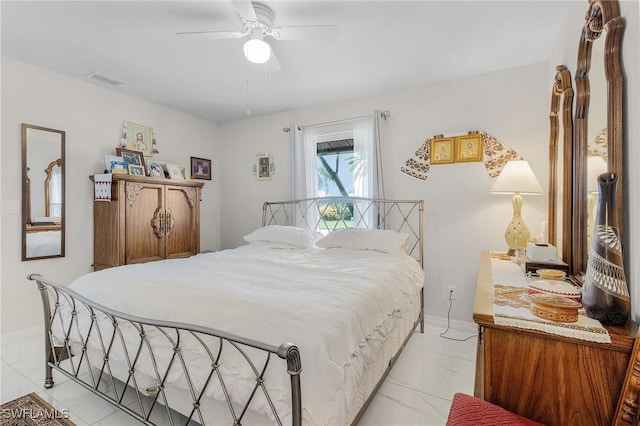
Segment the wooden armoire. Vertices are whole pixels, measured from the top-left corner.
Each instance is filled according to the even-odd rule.
[[[114,174],[112,178],[111,193],[111,201],[94,201],[94,270],[135,263],[140,263],[165,259],[187,257],[197,254],[200,249],[200,206],[202,182],[185,180],[185,181],[129,175]]]

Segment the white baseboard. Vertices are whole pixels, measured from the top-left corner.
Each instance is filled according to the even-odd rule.
[[[473,334],[477,334],[478,328],[477,324],[463,321],[451,320],[449,322],[450,328],[455,330],[467,332]],[[425,323],[431,325],[445,329],[446,329],[447,325],[447,319],[439,317],[424,315]]]

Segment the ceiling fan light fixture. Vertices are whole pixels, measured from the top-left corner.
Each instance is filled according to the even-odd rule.
[[[261,64],[266,62],[269,60],[271,53],[271,49],[269,44],[263,40],[258,38],[252,38],[245,43],[243,48],[246,59],[251,62]]]

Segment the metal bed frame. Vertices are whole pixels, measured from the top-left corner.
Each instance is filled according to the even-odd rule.
[[[53,369],[59,372],[145,424],[152,424],[157,413],[165,414],[171,424],[207,423],[201,405],[208,403],[204,392],[216,384],[223,390],[228,421],[235,425],[241,425],[253,400],[259,395],[264,396],[271,410],[275,424],[282,425],[282,416],[277,411],[267,389],[267,371],[286,368],[291,387],[291,424],[297,426],[302,425],[302,398],[300,380],[302,365],[298,347],[291,343],[275,345],[257,341],[199,325],[140,318],[110,309],[84,297],[65,286],[50,281],[37,274],[30,274],[27,279],[36,281],[43,302],[45,334],[45,389],[54,386]],[[331,197],[279,202],[266,202],[263,207],[263,225],[292,225],[310,229],[331,230],[346,227],[389,229],[410,234],[409,252],[423,266],[423,201],[376,200],[353,197]],[[250,367],[255,383],[247,400],[241,403],[232,402],[228,385],[219,368],[230,352],[238,356]],[[417,326],[424,332],[424,301],[421,289],[420,312],[411,329],[352,423],[357,424],[405,346]],[[191,400],[187,409],[181,404],[181,411],[171,404],[173,397],[164,386],[170,373],[175,373],[175,368],[184,375]],[[197,346],[207,354],[209,363],[204,384],[192,379],[193,373],[182,348]],[[152,379],[158,386],[143,388],[144,374],[139,371],[143,359],[149,359],[153,368]],[[159,359],[155,351],[160,346],[174,350],[168,361]],[[90,356],[89,341],[98,342],[99,350]]]
[[[423,226],[424,200],[399,200],[373,199],[357,197],[337,197],[321,197],[290,201],[270,202],[264,203],[262,225],[284,225],[295,226],[310,230],[331,231],[343,228],[386,229],[409,234],[409,246],[406,252],[415,258],[423,267]]]

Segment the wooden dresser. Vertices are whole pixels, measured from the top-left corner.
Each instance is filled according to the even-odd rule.
[[[479,328],[475,386],[475,396],[493,403],[515,413],[550,426],[592,425],[596,426],[611,425],[637,332],[637,326],[629,320],[626,327],[607,327],[612,343],[596,343],[533,330],[529,330],[494,324],[493,310],[494,290],[490,252],[482,252],[478,274],[473,317]]]
[[[114,174],[112,178],[111,201],[94,201],[94,270],[134,263],[140,263],[165,259],[187,257],[197,254],[200,248],[200,205],[202,182],[173,180],[129,175],[120,175]]]

